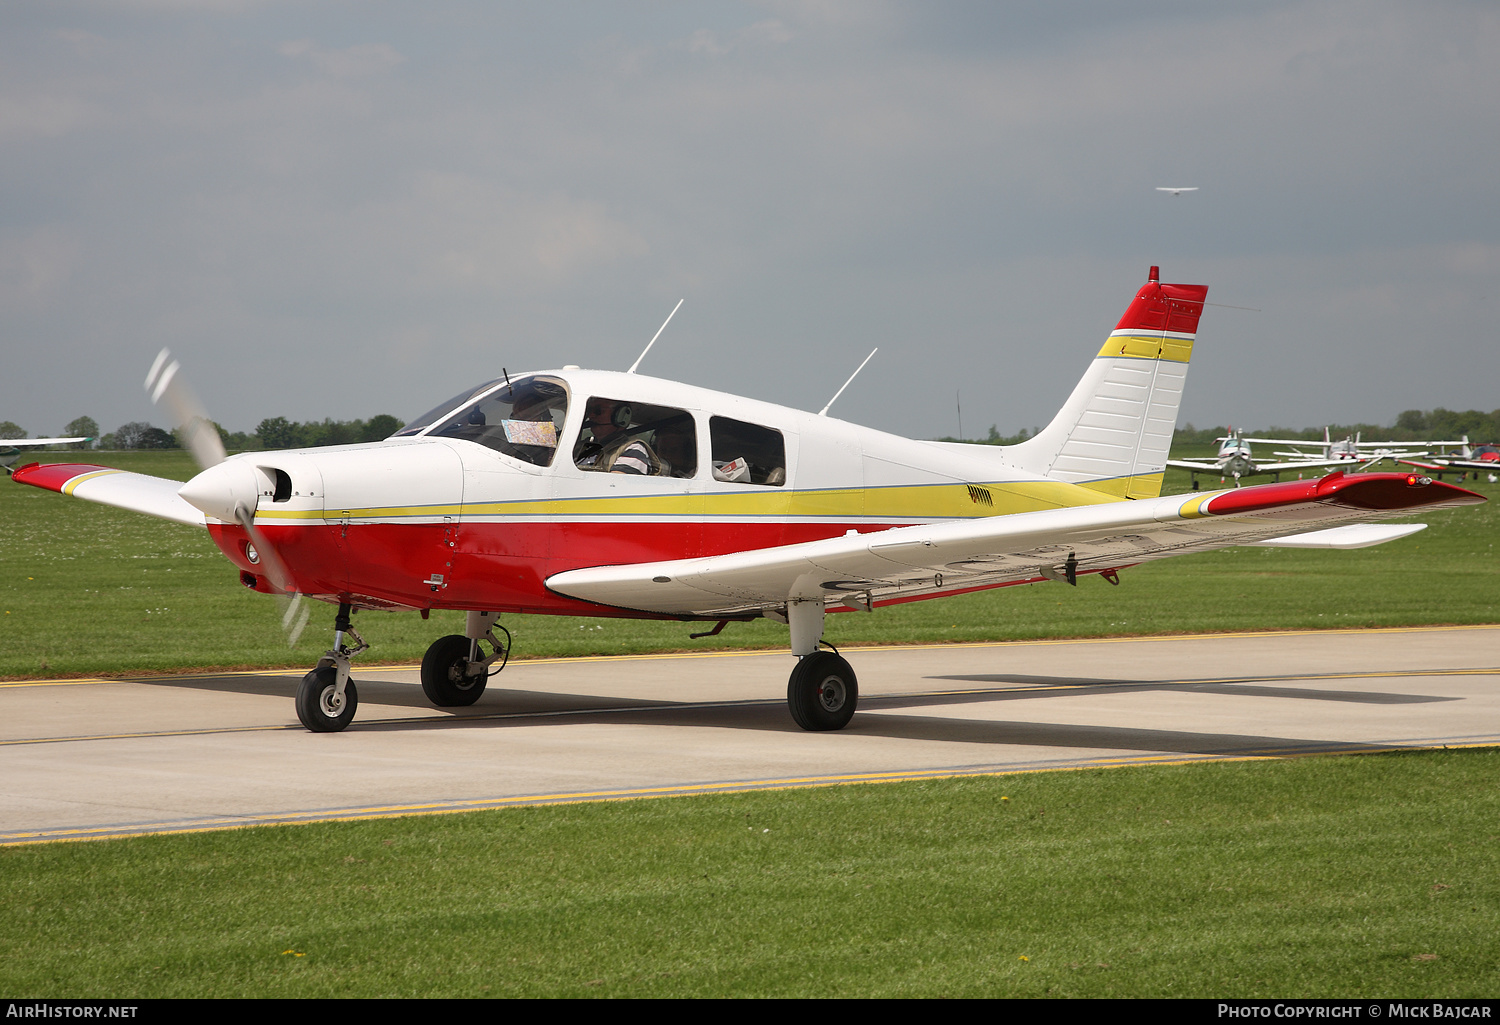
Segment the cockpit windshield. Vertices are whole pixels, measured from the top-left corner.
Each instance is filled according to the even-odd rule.
[[[541,466],[551,466],[568,408],[568,394],[565,384],[559,379],[540,376],[525,376],[506,381],[479,399],[443,419],[427,434],[475,442],[517,459]]]
[[[491,389],[503,379],[496,379],[475,387],[469,388],[409,421],[405,427],[390,437],[405,437],[420,434],[443,416],[474,397]]]

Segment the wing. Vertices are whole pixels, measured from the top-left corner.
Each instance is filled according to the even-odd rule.
[[[1075,507],[904,527],[795,545],[697,559],[581,569],[555,575],[546,582],[556,592],[604,605],[685,617],[734,617],[782,607],[791,599],[858,605],[903,601],[1112,569],[1160,558],[1317,532],[1325,537],[1307,540],[1314,547],[1337,547],[1379,543],[1406,531],[1380,536],[1357,532],[1329,538],[1327,527],[1485,501],[1483,497],[1463,489],[1402,474],[1333,475],[1321,479],[1263,485],[1213,493]]]
[[[87,437],[71,437],[67,438],[4,439],[0,443],[0,447],[18,448],[77,443],[94,440]]]
[[[178,495],[182,482],[90,464],[30,464],[16,470],[12,476],[14,481],[92,501],[190,525],[205,526],[205,515]]]
[[[1166,466],[1175,468],[1202,471],[1219,471],[1223,468],[1218,463],[1188,460],[1166,460]]]
[[[1488,471],[1492,473],[1500,473],[1500,462],[1458,459],[1460,458],[1443,459],[1433,463],[1424,463],[1412,459],[1398,458],[1396,461],[1430,471],[1453,471],[1457,470]]]
[[[1317,458],[1273,463],[1262,462],[1257,459],[1254,463],[1256,473],[1279,472],[1296,469],[1329,468],[1337,466],[1341,463],[1348,464],[1352,460],[1342,460],[1338,458]]]

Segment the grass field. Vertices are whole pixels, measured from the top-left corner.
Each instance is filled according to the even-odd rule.
[[[837,645],[1279,629],[1500,622],[1494,541],[1500,530],[1500,505],[1491,504],[1422,516],[1432,526],[1413,538],[1353,552],[1232,549],[1149,564],[1123,572],[1119,588],[1087,576],[1076,589],[1057,584],[1005,588],[973,595],[829,617],[827,637]],[[272,598],[248,592],[203,531],[0,481],[0,677],[65,676],[125,672],[311,665],[331,640],[332,607],[322,610],[295,650],[285,648]],[[612,619],[534,617],[506,617],[518,658],[787,645],[786,629],[766,621],[731,625],[716,637],[693,642],[686,636],[700,625]],[[459,613],[435,613],[427,623],[413,613],[365,612],[355,622],[372,647],[364,661],[417,662],[434,638],[462,630]],[[96,453],[100,461],[141,472],[186,480],[194,470],[185,452]],[[1169,474],[1168,493],[1188,490],[1187,473]],[[1496,484],[1469,484],[1491,498],[1500,494]]]
[[[1500,750],[1473,750],[1051,773],[585,805],[0,849],[0,991],[13,998],[53,996],[845,996],[1492,997],[1500,987]]]
[[[414,996],[1492,996],[1500,982],[1500,750],[1471,750],[1070,772],[507,810],[468,814],[0,849],[0,991],[11,997]],[[1425,516],[1429,531],[1390,545],[1353,552],[1227,551],[1152,564],[1122,574],[1122,584],[1036,585],[829,619],[835,643],[1000,639],[1227,630],[1496,622],[1495,505]],[[295,652],[284,648],[270,599],[246,592],[202,532],[18,486],[0,484],[0,676],[55,676],[196,668],[309,664],[329,638],[312,629]],[[709,641],[689,642],[686,625],[508,616],[520,656],[786,644],[784,627],[736,624]],[[382,661],[416,661],[432,638],[457,629],[458,616],[363,613],[359,623]],[[183,453],[136,453],[107,462],[181,479],[193,471]]]

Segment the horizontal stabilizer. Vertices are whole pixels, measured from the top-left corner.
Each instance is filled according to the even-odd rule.
[[[16,470],[12,477],[14,481],[99,503],[113,506],[193,526],[206,526],[204,514],[181,498],[178,493],[183,485],[181,481],[155,477],[92,464],[30,464]]]
[[[1265,547],[1346,549],[1369,547],[1411,535],[1425,529],[1427,525],[1418,523],[1389,525],[1367,524],[1355,524],[1298,534],[1255,543]]]

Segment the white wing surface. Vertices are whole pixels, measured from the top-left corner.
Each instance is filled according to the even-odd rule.
[[[1406,528],[1339,535],[1324,528],[1485,500],[1466,490],[1400,474],[1364,474],[1352,478],[1336,472],[1322,479],[1272,484],[1206,494],[1104,504],[903,527],[788,546],[695,559],[580,569],[553,575],[546,583],[557,592],[603,605],[677,616],[745,616],[799,599],[858,605],[937,596],[1005,584],[1064,578],[1187,553],[1305,535],[1316,526],[1315,547],[1350,547],[1378,543],[1411,532]]]
[[[206,526],[204,514],[181,498],[178,493],[183,484],[179,481],[155,477],[92,464],[32,464],[15,471],[12,480],[80,498],[194,526]]]

